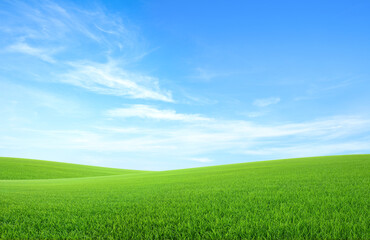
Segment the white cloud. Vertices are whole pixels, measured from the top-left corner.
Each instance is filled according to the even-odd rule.
[[[257,149],[244,151],[245,154],[251,155],[268,156],[272,156],[276,159],[277,158],[294,158],[312,156],[320,156],[338,154],[349,152],[353,154],[364,152],[364,151],[369,152],[370,150],[370,140],[365,140],[363,141],[351,141],[332,143],[302,143],[294,145],[287,146],[273,147],[268,147]]]
[[[208,163],[214,161],[212,159],[201,157],[203,158],[189,158],[190,161],[200,162],[201,163]]]
[[[192,122],[178,121],[176,127],[170,127],[162,125],[153,128],[145,127],[133,127],[129,126],[121,127],[96,127],[89,130],[38,130],[17,128],[11,129],[0,128],[3,133],[0,139],[0,146],[15,151],[22,149],[33,149],[43,153],[43,149],[67,152],[72,151],[82,151],[88,153],[104,153],[108,156],[127,156],[145,158],[149,157],[154,163],[158,161],[179,162],[185,159],[204,163],[221,153],[223,157],[231,154],[230,160],[235,156],[250,156],[244,160],[269,159],[352,153],[362,153],[370,151],[370,140],[368,136],[370,129],[370,120],[358,117],[342,116],[306,122],[274,125],[264,125],[242,121],[235,121],[215,120],[208,122]],[[197,157],[198,156],[209,156],[209,158]],[[164,165],[161,169],[169,169]],[[228,163],[226,158],[224,164]]]
[[[279,103],[280,102],[280,98],[278,97],[269,97],[271,98],[257,99],[253,101],[253,105],[260,107],[265,107],[270,105]]]
[[[190,76],[189,77],[193,79],[196,79],[207,82],[212,80],[212,79],[229,77],[230,76],[237,74],[241,73],[240,72],[230,71],[225,71],[218,69],[216,70],[202,67],[198,67],[194,69],[194,75]]]
[[[18,129],[17,131],[35,132],[39,138],[44,139],[48,144],[32,139],[31,143],[19,144],[19,142],[28,139],[17,140],[17,145],[26,146],[30,144],[43,148],[48,147],[80,149],[95,151],[139,152],[177,155],[182,156],[210,154],[220,151],[225,151],[231,153],[263,154],[265,150],[266,156],[279,150],[283,152],[288,149],[303,146],[309,153],[310,146],[318,145],[323,148],[330,145],[347,146],[343,148],[330,148],[333,154],[353,148],[346,144],[346,137],[360,135],[370,131],[370,120],[352,117],[340,117],[309,122],[277,125],[262,125],[241,121],[215,121],[192,124],[184,123],[175,128],[165,126],[153,128],[138,127],[134,128],[106,127],[95,128],[95,130],[61,130],[53,131]],[[364,149],[370,149],[370,144],[366,148],[363,143],[359,148]]]
[[[120,68],[115,63],[111,62],[103,64],[88,62],[70,63],[74,69],[60,76],[60,81],[84,88],[90,91],[96,92],[100,94],[114,95],[119,96],[124,96],[137,99],[145,99],[158,100],[168,102],[173,102],[171,92],[167,91],[161,90],[159,86],[158,79],[148,76],[130,72]]]
[[[210,81],[211,79],[219,77],[221,74],[214,72],[216,71],[211,71],[207,69],[203,68],[195,68],[196,74],[193,78],[206,81]]]
[[[146,118],[162,120],[168,120],[185,121],[189,122],[194,121],[208,121],[212,119],[207,118],[197,114],[183,114],[175,112],[177,111],[164,109],[165,110],[155,108],[155,107],[147,105],[136,104],[126,108],[120,108],[109,110],[107,113],[108,116],[115,117],[127,118],[132,117]]]
[[[14,13],[10,21],[5,21],[8,17],[5,17],[3,22],[0,26],[4,31],[15,33],[17,37],[25,41],[30,40],[46,40],[50,42],[61,44],[67,44],[76,37],[83,37],[105,46],[110,48],[131,44],[135,38],[135,34],[129,31],[120,18],[114,15],[109,15],[100,8],[90,9],[80,9],[72,3],[67,3],[59,4],[49,1],[41,1],[30,4],[25,2],[13,1],[7,3]]]
[[[45,49],[33,47],[25,43],[20,42],[15,44],[14,44],[7,47],[7,49],[8,51],[17,52],[34,56],[41,59],[42,60],[51,63],[55,63],[56,61],[51,55],[51,53],[55,52],[55,50]]]
[[[59,81],[84,88],[95,93],[128,97],[138,99],[148,99],[169,102],[173,102],[171,92],[163,90],[159,87],[159,82],[157,78],[123,68],[121,63],[129,64],[137,61],[148,53],[138,33],[126,24],[118,16],[104,12],[102,8],[88,9],[80,9],[71,3],[57,4],[46,0],[33,5],[23,2],[8,2],[9,7],[15,14],[10,17],[4,17],[4,21],[0,22],[0,30],[6,33],[8,45],[5,49],[9,52],[16,52],[34,56],[52,64],[46,69],[35,68],[32,76],[37,76],[37,80],[54,81],[55,78],[46,77],[44,71],[59,76]],[[16,69],[21,73],[24,69]],[[0,12],[0,18],[5,14]],[[57,55],[53,55],[57,52],[61,53]],[[12,64],[15,70],[17,67]]]

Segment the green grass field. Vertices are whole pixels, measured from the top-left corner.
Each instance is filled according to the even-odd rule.
[[[129,170],[110,168],[106,168],[82,165],[74,164],[69,164],[57,162],[46,161],[29,159],[13,158],[6,158],[0,157],[0,180],[6,180],[35,179],[46,179],[67,178],[90,177],[113,175],[121,175],[131,173],[138,173],[144,171]]]
[[[370,239],[369,203],[370,195],[370,155],[348,155],[268,161],[159,172],[131,171],[34,160],[0,158],[0,239],[54,239],[77,238],[108,239],[112,238],[127,239]]]

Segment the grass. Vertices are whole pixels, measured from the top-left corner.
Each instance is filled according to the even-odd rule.
[[[105,239],[117,238],[124,239],[369,239],[370,155],[349,155],[268,161],[159,172],[127,172],[123,170],[121,175],[55,179],[40,179],[40,173],[28,174],[39,180],[10,180],[13,173],[17,176],[12,179],[20,178],[15,170],[10,172],[0,171],[0,183],[0,238],[7,239],[74,239],[78,238]],[[92,169],[86,166],[86,172]],[[52,165],[56,163],[41,162]],[[42,177],[48,176],[43,172]],[[4,161],[0,161],[1,168]]]
[[[9,179],[9,180],[30,179],[45,179],[66,178],[89,177],[101,176],[114,175],[120,175],[128,173],[137,173],[142,171],[120,169],[99,167],[89,166],[76,164],[72,164],[57,162],[37,160],[30,159],[14,158],[10,158],[0,157],[0,179],[4,180]]]

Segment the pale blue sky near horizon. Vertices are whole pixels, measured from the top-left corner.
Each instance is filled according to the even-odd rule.
[[[370,2],[366,1],[149,1],[0,1],[0,152],[0,156],[31,158],[121,168],[151,170],[165,170],[284,158],[342,154],[370,154]]]

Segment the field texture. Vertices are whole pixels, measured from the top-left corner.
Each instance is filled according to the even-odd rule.
[[[8,158],[0,157],[0,180],[9,179],[9,180],[32,179],[46,179],[67,178],[90,177],[100,176],[115,175],[120,175],[130,173],[138,173],[142,171],[107,168],[90,166],[74,164],[68,164],[64,163],[47,161],[27,159],[15,158]]]
[[[369,239],[370,155],[350,155],[269,161],[160,172],[139,172],[121,170],[121,175],[106,174],[109,169],[94,168],[72,165],[71,168],[78,166],[86,175],[78,178],[42,179],[63,177],[62,171],[56,171],[51,165],[59,163],[40,161],[40,165],[45,164],[45,171],[37,168],[22,168],[25,173],[19,174],[13,164],[20,166],[16,159],[9,161],[0,160],[0,204],[0,238],[7,239],[43,238],[48,239],[82,238],[105,239],[113,238],[126,239]],[[29,180],[8,180],[22,178],[23,174]],[[90,170],[98,175],[107,175],[92,177]],[[24,161],[23,165],[34,160],[18,160]],[[67,172],[65,177],[72,177]]]

